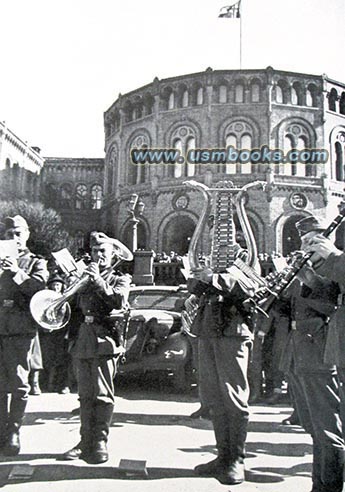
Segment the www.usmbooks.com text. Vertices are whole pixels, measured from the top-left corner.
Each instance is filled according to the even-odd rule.
[[[133,148],[130,153],[133,164],[182,164],[186,163],[195,164],[228,164],[235,163],[286,164],[302,163],[311,164],[320,164],[328,162],[329,152],[325,149],[292,149],[286,152],[281,149],[271,149],[267,146],[251,149],[237,149],[233,146],[229,146],[225,148],[213,149],[189,149],[185,157],[180,150],[171,148]]]

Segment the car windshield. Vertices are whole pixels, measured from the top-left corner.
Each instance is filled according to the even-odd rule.
[[[155,291],[136,291],[130,293],[129,298],[129,303],[132,309],[158,309],[172,311],[182,311],[183,302],[186,297],[186,292]]]

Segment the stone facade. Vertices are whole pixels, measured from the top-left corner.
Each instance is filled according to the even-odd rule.
[[[77,240],[79,248],[86,248],[89,234],[93,230],[97,230],[100,226],[103,201],[103,191],[104,159],[70,158],[46,158],[44,167],[41,176],[41,200],[47,205],[57,210],[61,215],[63,219],[64,225]]]
[[[328,223],[337,213],[344,186],[345,113],[345,85],[331,80],[325,75],[319,76],[274,70],[269,67],[263,70],[230,70],[214,71],[209,68],[205,72],[159,80],[119,97],[104,114],[105,138],[105,156],[103,226],[130,245],[131,224],[127,209],[128,201],[132,193],[137,193],[146,206],[138,228],[138,246],[159,251],[176,251],[182,254],[187,251],[189,241],[203,209],[203,199],[198,191],[188,188],[183,182],[193,179],[212,187],[220,181],[231,180],[237,188],[255,180],[268,182],[265,191],[254,189],[249,191],[246,209],[260,253],[275,251],[286,254],[300,246],[294,225],[297,220],[311,213]],[[241,164],[147,164],[133,165],[129,152],[134,148],[179,149],[184,156],[190,149],[223,149],[231,145],[238,149],[250,149],[265,146],[286,152],[292,149],[326,149],[330,155],[325,163],[314,164],[299,162],[295,164],[282,163],[252,162]],[[206,231],[201,239],[200,250],[207,250]],[[343,231],[338,229],[338,241],[343,247]]]
[[[40,193],[40,175],[44,164],[44,160],[40,153],[39,147],[31,147],[17,136],[8,128],[4,122],[0,122],[0,195],[3,199],[16,196],[33,201],[37,201]]]

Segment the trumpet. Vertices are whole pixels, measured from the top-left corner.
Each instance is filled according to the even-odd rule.
[[[53,331],[61,329],[67,325],[71,316],[71,308],[68,300],[87,284],[90,280],[89,274],[85,271],[68,287],[63,294],[47,289],[39,291],[32,296],[30,303],[30,308],[31,314],[35,321],[43,328],[49,331]],[[132,253],[121,243],[121,249],[116,253],[117,257],[117,262],[111,267],[114,269],[123,261],[132,261],[133,257]]]

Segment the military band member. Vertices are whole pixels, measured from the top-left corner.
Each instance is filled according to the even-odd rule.
[[[288,373],[289,384],[292,390],[295,404],[301,424],[312,437],[313,441],[313,447],[312,492],[322,492],[326,491],[341,492],[343,488],[344,446],[340,416],[340,403],[338,382],[335,365],[331,363],[325,363],[323,359],[328,328],[329,316],[333,313],[335,300],[338,294],[338,288],[336,284],[320,274],[318,269],[314,270],[311,266],[307,265],[298,273],[298,277],[294,280],[285,293],[284,299],[290,302],[291,329],[284,354],[285,363],[282,368]],[[301,239],[301,250],[305,251],[316,235],[324,230],[315,217],[309,216],[296,223],[296,227]]]
[[[81,423],[80,430],[81,440],[76,446],[64,454],[63,459],[72,460],[81,458],[90,463],[102,463],[108,460],[107,442],[114,406],[114,379],[116,371],[116,358],[121,351],[109,331],[109,314],[114,309],[126,308],[128,299],[130,282],[130,276],[121,274],[113,270],[112,265],[117,256],[117,252],[123,245],[115,239],[109,237],[101,232],[92,232],[90,238],[90,244],[92,261],[86,271],[91,280],[77,294],[77,304],[84,318],[79,327],[77,338],[71,352],[75,364],[80,404],[80,417]]]
[[[199,364],[199,390],[201,403],[203,407],[208,409],[213,424],[218,454],[217,458],[207,463],[196,466],[194,471],[201,476],[214,476],[223,484],[238,484],[244,482],[244,469],[245,445],[249,415],[248,405],[249,389],[247,374],[249,354],[252,343],[252,336],[250,328],[250,321],[243,307],[242,303],[245,297],[241,289],[228,274],[221,274],[216,283],[217,287],[213,284],[214,278],[210,269],[206,268],[199,272],[195,272],[188,282],[188,288],[190,293],[198,297],[199,301],[199,308],[195,319],[193,332],[198,338]],[[242,254],[238,245],[237,254]]]
[[[331,317],[330,322],[325,351],[325,361],[336,365],[340,385],[339,390],[341,402],[341,417],[343,425],[343,435],[345,424],[345,253],[338,249],[331,240],[320,235],[316,235],[310,243],[307,250],[316,254],[323,260],[319,270],[324,275],[338,284],[340,292],[336,301],[336,309]]]
[[[49,275],[45,260],[38,257],[29,251],[26,244],[30,234],[27,222],[23,217],[17,215],[5,218],[5,239],[11,239],[16,241],[18,252],[18,257],[6,257],[2,262],[0,277],[0,452],[8,456],[17,455],[20,451],[20,441],[19,432],[23,419],[30,389],[28,378],[30,373],[32,352],[37,332],[37,326],[30,314],[29,305],[32,296],[38,291],[44,289]],[[11,394],[10,403],[7,395]]]

